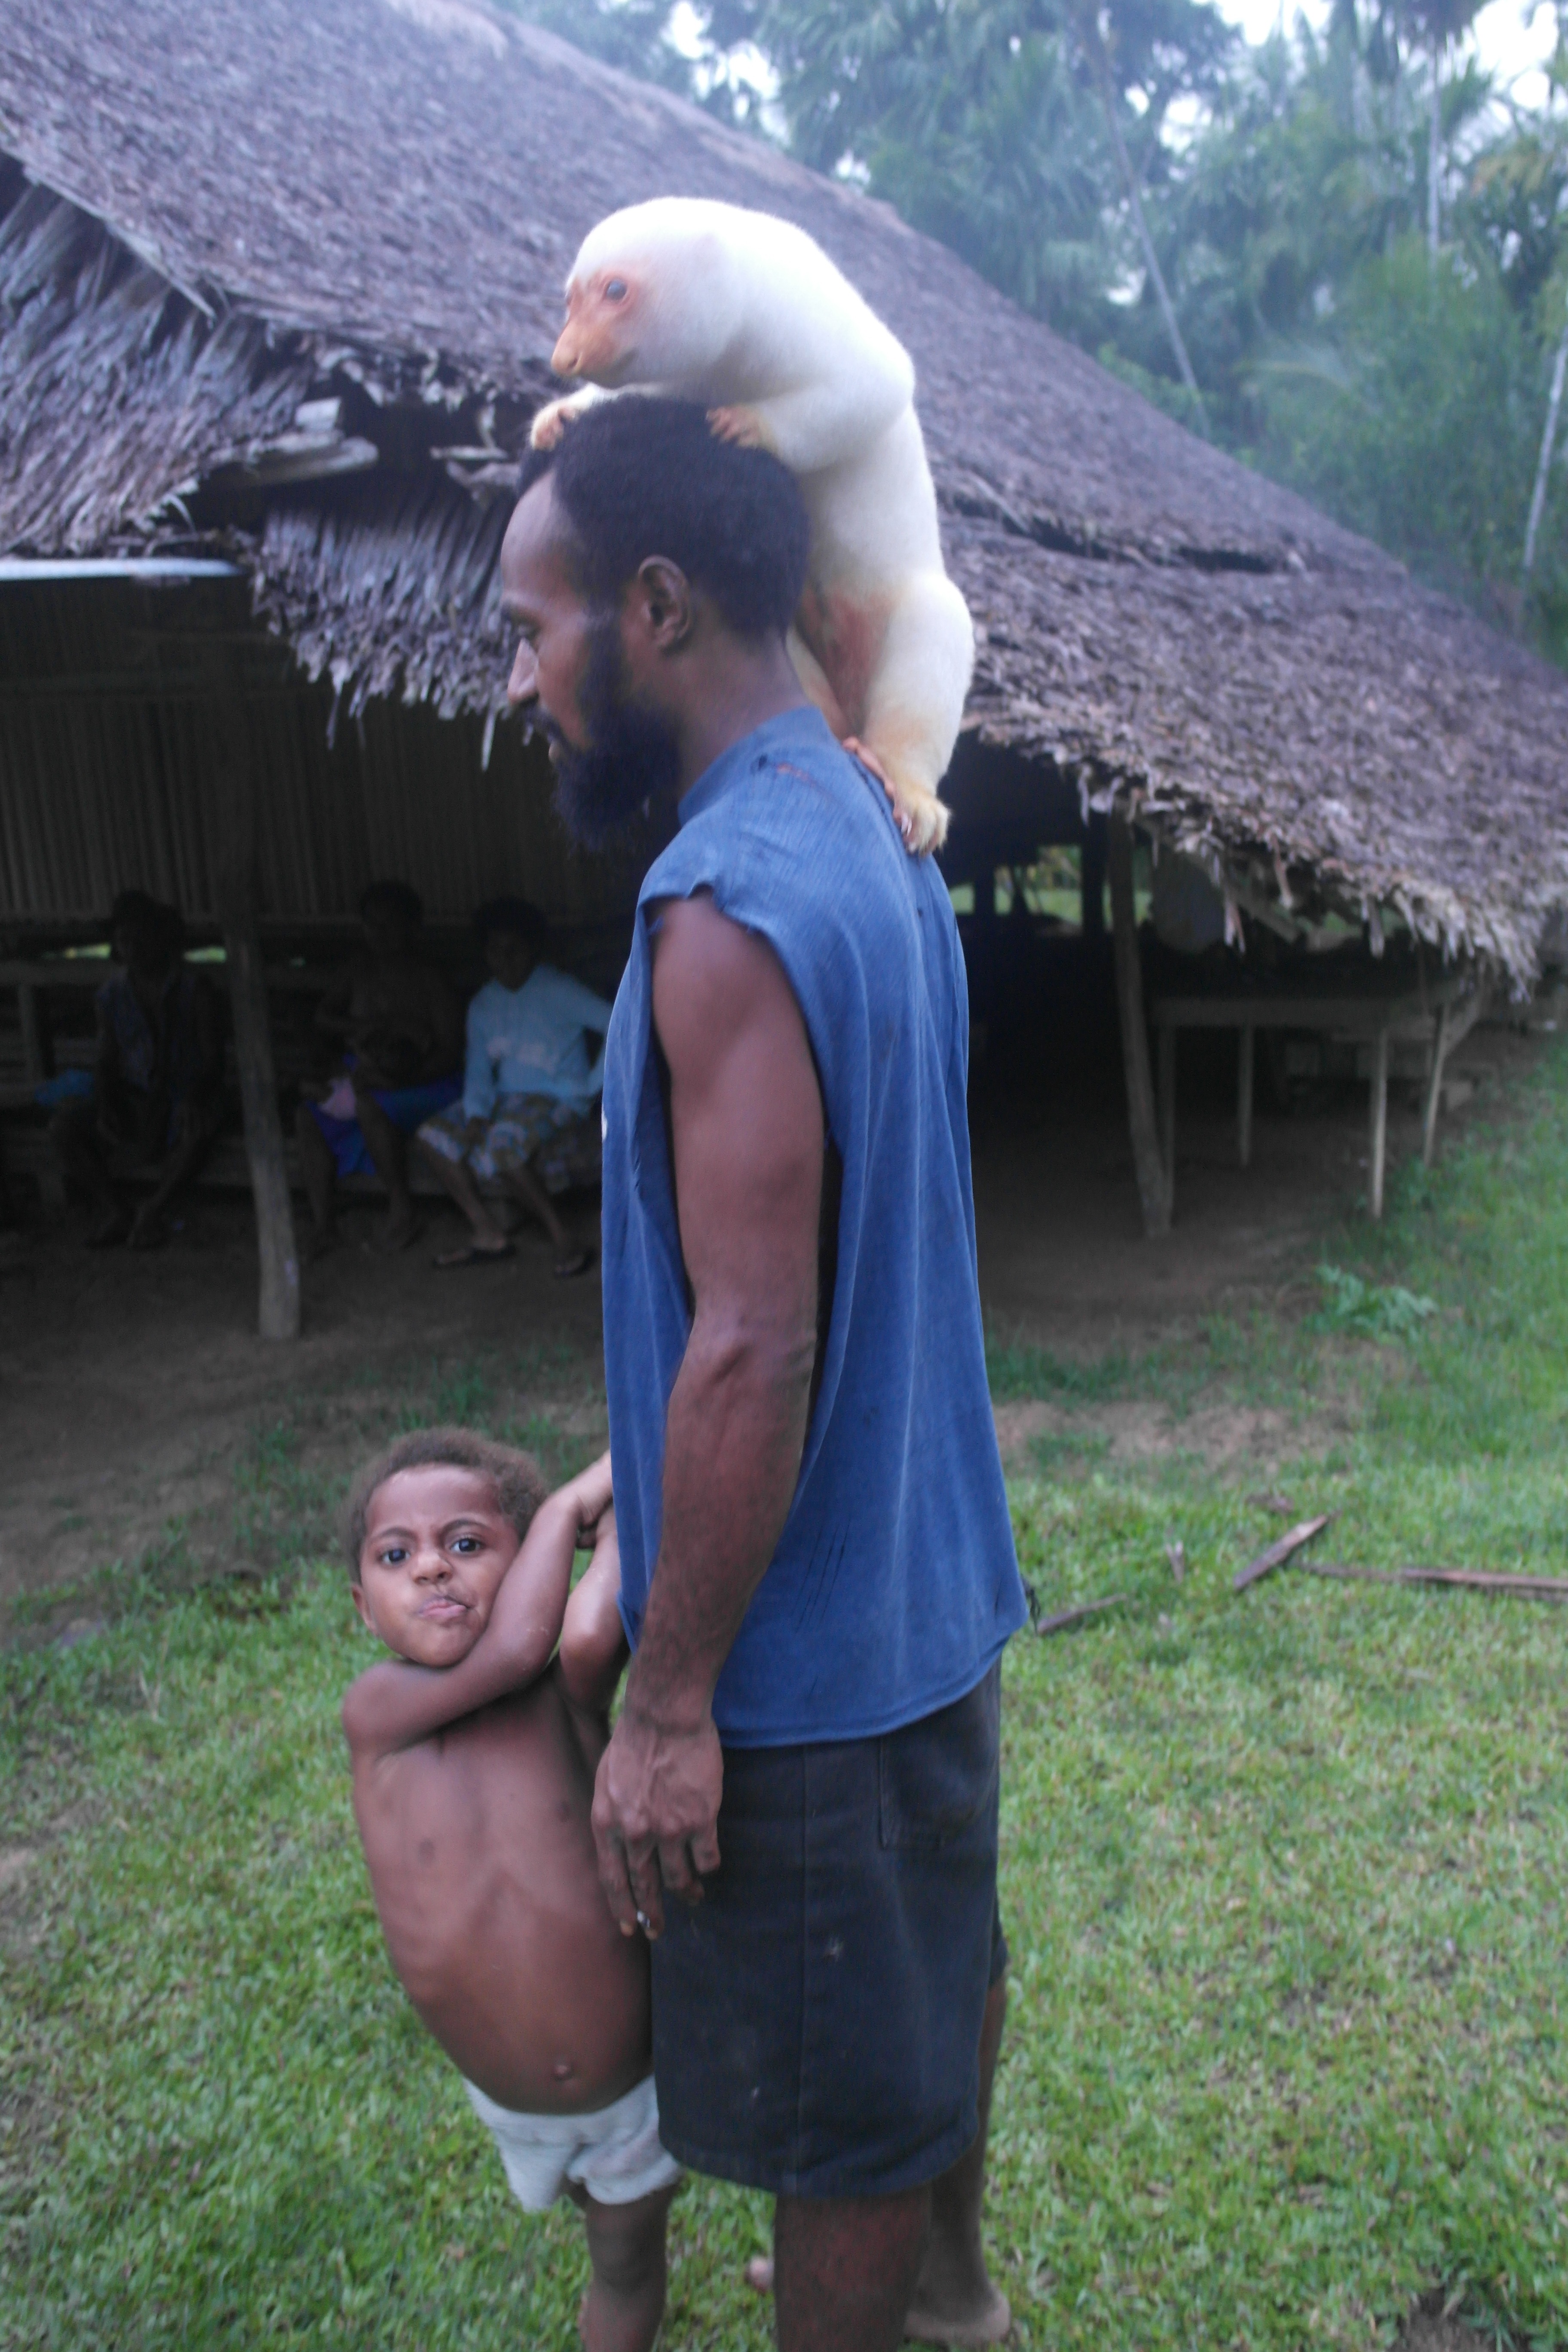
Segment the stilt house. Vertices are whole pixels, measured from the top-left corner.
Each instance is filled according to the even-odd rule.
[[[1335,916],[1372,943],[1405,941],[1426,1007],[1472,970],[1524,988],[1568,885],[1568,680],[1411,580],[1392,560],[1184,432],[877,205],[476,0],[0,1],[0,923],[27,994],[43,951],[87,934],[126,883],[169,897],[225,938],[262,1244],[264,1328],[294,1328],[298,1292],[272,1083],[266,968],[342,919],[374,873],[402,873],[449,919],[500,887],[522,887],[613,962],[651,836],[605,860],[571,854],[550,813],[547,764],[503,712],[510,647],[495,574],[517,456],[549,378],[565,270],[584,230],[612,208],[664,192],[713,196],[787,215],[819,240],[912,351],[950,562],[975,618],[979,661],[953,776],[951,875],[977,883],[1056,843],[1108,844],[1130,1104],[1146,1222],[1169,1219],[1171,1127],[1157,1124],[1132,926],[1132,834],[1202,866],[1237,936],[1302,937]],[[1347,1015],[1386,1050],[1390,1006]]]

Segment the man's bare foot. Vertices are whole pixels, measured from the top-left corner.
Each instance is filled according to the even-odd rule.
[[[1006,2297],[985,2277],[982,2294],[937,2299],[925,2295],[923,2281],[917,2288],[917,2299],[905,2322],[905,2339],[955,2347],[983,2347],[1005,2342],[1011,2331],[1011,2310]],[[772,2294],[775,2266],[771,2257],[754,2256],[744,2266],[745,2284],[760,2294]]]
[[[100,1249],[116,1246],[126,1241],[131,1230],[131,1219],[124,1210],[117,1208],[106,1213],[91,1229],[85,1239],[89,1248]]]
[[[144,1208],[137,1213],[126,1236],[127,1245],[133,1250],[145,1251],[163,1247],[169,1238],[169,1227],[161,1213]]]
[[[335,1226],[311,1227],[300,1242],[300,1256],[302,1263],[311,1265],[342,1245],[342,1238]]]
[[[924,2294],[923,2284],[917,2287],[916,2300],[905,2319],[905,2340],[952,2347],[983,2347],[1005,2343],[1011,2332],[1012,2319],[1008,2299],[986,2279],[986,2299],[961,2314],[957,2309],[933,2308]]]

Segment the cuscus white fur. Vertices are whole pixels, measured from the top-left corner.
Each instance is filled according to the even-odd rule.
[[[814,240],[795,226],[771,215],[704,199],[660,198],[610,215],[585,237],[567,283],[567,319],[552,365],[584,388],[540,410],[531,428],[535,446],[552,446],[571,415],[608,393],[639,391],[701,401],[726,438],[770,450],[799,478],[813,525],[808,582],[789,640],[805,688],[839,736],[862,750],[885,780],[910,848],[923,853],[942,844],[949,813],[936,794],[956,740],[973,662],[973,629],[963,597],[943,569],[933,486],[913,404],[914,375],[909,354]]]

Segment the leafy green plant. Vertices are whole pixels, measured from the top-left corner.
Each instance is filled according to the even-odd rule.
[[[1308,1319],[1310,1328],[1347,1333],[1375,1339],[1408,1342],[1416,1336],[1428,1318],[1436,1312],[1436,1301],[1397,1285],[1377,1285],[1356,1273],[1324,1263],[1316,1269],[1318,1279],[1327,1295],[1323,1307]]]

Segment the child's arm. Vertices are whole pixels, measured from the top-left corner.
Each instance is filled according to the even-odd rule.
[[[353,1754],[384,1754],[407,1747],[491,1702],[536,1680],[549,1664],[561,1633],[574,1551],[609,1509],[611,1491],[608,1454],[542,1503],[498,1591],[487,1627],[466,1657],[449,1669],[426,1668],[403,1660],[383,1661],[357,1679],[344,1697],[342,1718]]]
[[[573,1703],[597,1716],[605,1714],[630,1652],[618,1609],[620,1560],[613,1505],[598,1521],[592,1563],[567,1601],[558,1659],[563,1682]]]

